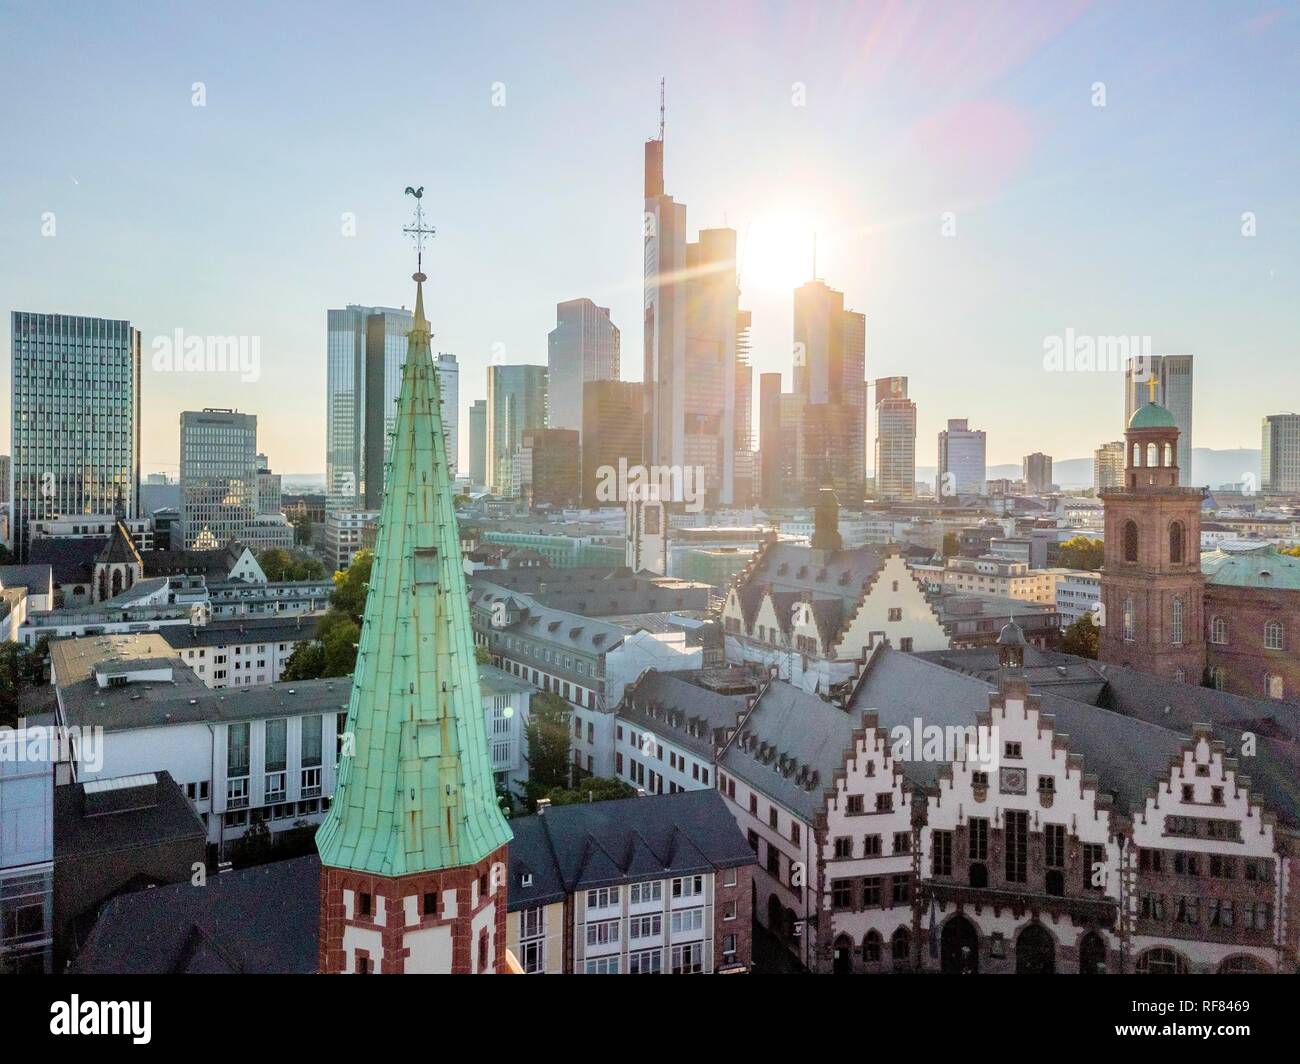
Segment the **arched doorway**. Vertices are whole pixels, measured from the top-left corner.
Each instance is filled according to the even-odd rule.
[[[978,970],[978,936],[973,924],[965,917],[959,914],[954,916],[943,926],[940,941],[941,971],[946,974],[976,974]]]
[[[1029,974],[1034,975],[1051,974],[1055,973],[1055,941],[1051,934],[1039,923],[1031,923],[1019,935],[1016,946],[1016,974]]]
[[[833,974],[852,974],[853,941],[846,935],[840,935],[835,939],[833,947]]]
[[[1103,938],[1097,932],[1093,931],[1085,935],[1080,942],[1079,949],[1079,970],[1081,974],[1100,974],[1105,972],[1106,960],[1106,947]]]

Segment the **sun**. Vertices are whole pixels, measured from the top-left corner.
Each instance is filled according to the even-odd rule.
[[[814,236],[812,227],[796,215],[787,213],[770,213],[756,216],[744,229],[738,251],[741,289],[755,289],[771,292],[790,292],[812,277]]]

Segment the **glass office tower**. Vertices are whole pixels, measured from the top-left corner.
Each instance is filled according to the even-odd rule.
[[[18,558],[26,560],[31,520],[58,515],[113,512],[120,505],[129,519],[138,515],[140,458],[141,338],[129,321],[16,311],[11,314],[12,378],[11,382],[13,497],[13,543]]]

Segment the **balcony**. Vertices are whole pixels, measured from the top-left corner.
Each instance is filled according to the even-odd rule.
[[[1118,904],[1114,899],[1103,897],[1088,897],[1077,895],[1061,897],[1043,893],[971,887],[963,884],[924,879],[919,885],[923,896],[928,892],[942,909],[952,902],[976,908],[989,907],[997,911],[1009,908],[1017,917],[1028,911],[1042,911],[1067,914],[1077,926],[1097,926],[1105,928],[1114,926],[1118,913]]]

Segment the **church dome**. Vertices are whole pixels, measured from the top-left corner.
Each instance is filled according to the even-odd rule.
[[[997,642],[998,646],[1025,646],[1026,642],[1022,628],[1013,620],[1002,628]]]
[[[1161,405],[1152,401],[1137,409],[1129,421],[1127,426],[1128,430],[1141,429],[1153,429],[1176,428],[1176,424],[1173,416],[1168,409]]]

